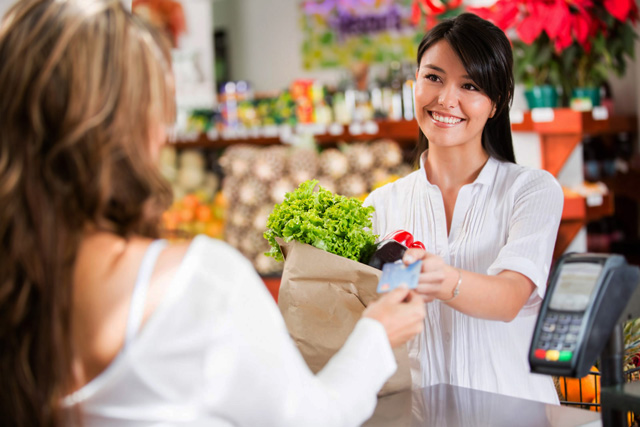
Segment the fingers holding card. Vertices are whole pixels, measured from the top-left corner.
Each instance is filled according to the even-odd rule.
[[[377,290],[378,293],[385,293],[397,288],[402,287],[411,289],[415,289],[417,286],[422,264],[422,260],[420,260],[408,265],[399,262],[397,263],[387,263],[383,265],[382,272],[378,285]]]

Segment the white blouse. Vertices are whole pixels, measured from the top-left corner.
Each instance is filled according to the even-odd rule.
[[[357,426],[371,416],[376,404],[376,394],[385,382],[396,370],[396,364],[384,327],[377,321],[366,318],[361,319],[343,347],[317,375],[313,375],[291,339],[275,302],[249,262],[234,249],[222,242],[199,236],[191,244],[161,305],[105,371],[81,389],[64,399],[64,407],[72,414],[79,408],[85,426],[167,426],[171,425],[208,426]],[[139,275],[145,277],[154,264],[144,262]],[[136,318],[135,308],[129,318]]]
[[[530,373],[528,353],[539,306],[544,295],[564,200],[561,187],[552,175],[546,171],[489,158],[476,180],[460,189],[454,209],[449,236],[447,232],[444,203],[440,189],[428,181],[424,167],[427,151],[422,156],[420,169],[371,193],[364,204],[374,206],[373,231],[381,237],[398,229],[407,230],[425,244],[427,251],[439,255],[451,266],[493,276],[504,270],[516,271],[528,277],[536,285],[536,290],[514,320],[508,323],[471,317],[455,310],[437,300],[428,304],[424,332],[408,343],[414,388],[444,383],[551,403],[559,403],[551,377]],[[460,291],[471,285],[463,282]]]

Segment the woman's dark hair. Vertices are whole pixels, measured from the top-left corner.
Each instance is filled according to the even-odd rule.
[[[152,136],[158,127],[172,121],[175,107],[170,62],[170,47],[160,36],[129,13],[119,0],[19,0],[7,13],[0,26],[0,215],[0,422],[4,426],[56,426],[64,423],[60,400],[73,389],[72,361],[74,354],[71,337],[73,272],[80,243],[88,230],[102,230],[127,238],[135,235],[158,236],[159,217],[171,200],[171,191],[151,155]]]
[[[494,116],[487,121],[482,134],[482,146],[489,155],[498,159],[515,163],[509,114],[509,108],[512,102],[514,89],[513,66],[513,56],[510,42],[502,30],[493,24],[471,13],[464,13],[454,18],[444,20],[429,31],[423,38],[418,48],[417,59],[418,67],[425,52],[439,41],[445,40],[457,54],[469,76],[488,96],[496,108]],[[428,140],[421,130],[419,130],[417,153],[418,157],[428,146]]]

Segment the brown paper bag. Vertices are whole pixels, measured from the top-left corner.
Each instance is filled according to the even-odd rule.
[[[376,290],[381,271],[367,265],[321,250],[309,245],[294,241],[286,243],[281,239],[277,239],[285,258],[284,270],[279,291],[278,304],[290,334],[311,370],[316,373],[322,369],[328,361],[342,346],[354,328],[366,306],[378,297]],[[378,395],[382,396],[411,388],[411,379],[406,345],[393,350],[398,367],[395,374],[385,384]]]

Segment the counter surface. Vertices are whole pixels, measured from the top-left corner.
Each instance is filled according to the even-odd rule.
[[[420,426],[455,427],[459,426],[472,427],[510,427],[514,426],[525,427],[566,427],[583,426],[594,427],[602,425],[600,413],[564,406],[554,405],[444,384],[440,384],[421,389],[403,392],[380,398],[373,416],[362,427],[416,427]]]

